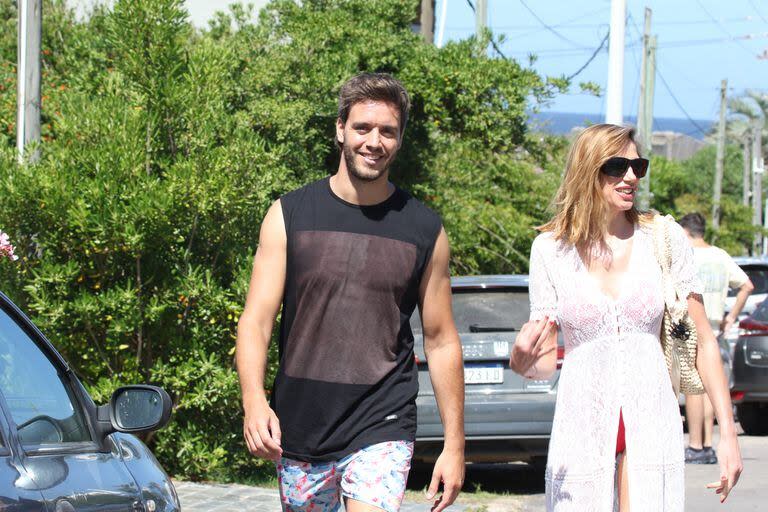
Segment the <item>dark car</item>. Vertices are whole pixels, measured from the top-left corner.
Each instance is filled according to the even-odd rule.
[[[743,429],[748,435],[768,435],[768,299],[757,306],[750,316],[742,320],[739,324],[739,335],[733,348],[731,396],[736,408],[737,415]]]
[[[734,260],[749,277],[754,286],[754,289],[748,298],[740,314],[742,318],[752,313],[758,305],[768,298],[768,259],[753,257],[733,257]],[[738,289],[730,289],[726,300],[725,313],[729,312],[732,308],[735,301]]]
[[[121,387],[115,391],[109,404],[96,406],[68,364],[29,319],[4,294],[0,293],[0,510],[62,512],[89,511],[132,512],[173,512],[181,509],[171,481],[146,446],[132,434],[161,428],[169,419],[171,407],[170,397],[160,388],[142,385]]]
[[[528,277],[517,275],[458,277],[452,280],[453,310],[463,349],[466,399],[465,406],[466,460],[470,462],[505,462],[519,460],[541,464],[545,461],[553,420],[559,371],[549,380],[528,380],[514,373],[509,367],[509,356],[517,332],[529,318]],[[423,349],[422,327],[418,314],[414,314],[411,324],[414,332],[420,391],[417,398],[418,418],[414,461],[419,462],[433,462],[442,450],[443,431]],[[558,369],[562,360],[562,342],[559,343]]]

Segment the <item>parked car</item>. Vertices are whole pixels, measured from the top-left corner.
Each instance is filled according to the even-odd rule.
[[[763,258],[743,257],[735,257],[734,260],[746,273],[755,287],[740,314],[740,318],[744,318],[752,313],[758,305],[768,298],[768,259]],[[732,309],[738,290],[739,289],[730,289],[726,301],[725,313]]]
[[[752,435],[768,435],[768,300],[765,300],[746,318],[739,323],[739,335],[736,341],[733,353],[731,394],[732,400],[736,407],[737,416],[745,433]]]
[[[18,307],[0,292],[0,510],[24,512],[40,511],[57,512],[93,511],[136,512],[174,512],[181,509],[171,481],[147,447],[133,434],[158,429],[165,425],[170,417],[171,401],[167,393],[158,387],[140,385],[119,387],[108,404],[96,406],[71,368],[53,346]]]
[[[466,399],[465,408],[466,458],[467,462],[505,462],[519,460],[541,464],[545,462],[553,419],[559,370],[549,380],[528,380],[514,373],[509,367],[508,360],[516,333],[529,318],[528,277],[519,275],[457,277],[452,280],[453,310],[463,349]],[[416,356],[420,389],[417,399],[418,416],[414,461],[419,462],[433,462],[442,450],[443,431],[423,349],[421,320],[415,312],[411,324],[415,336]],[[562,362],[563,349],[561,339],[558,351],[558,370]]]

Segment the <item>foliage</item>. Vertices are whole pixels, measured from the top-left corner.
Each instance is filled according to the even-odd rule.
[[[713,187],[716,161],[716,147],[706,146],[689,159],[681,162],[668,160],[662,157],[653,156],[651,166],[651,185],[653,197],[652,207],[663,213],[679,218],[688,213],[698,212],[705,216],[708,223],[707,240],[721,247],[734,255],[746,254],[756,230],[751,226],[752,212],[750,207],[742,205],[743,155],[739,146],[727,145],[725,155],[722,188],[720,229],[716,233],[711,227]]]
[[[564,86],[561,80],[549,81],[515,62],[485,56],[474,38],[439,49],[423,43],[410,27],[417,0],[273,0],[254,23],[252,13],[242,5],[216,16],[208,30],[197,31],[188,22],[180,0],[117,0],[111,8],[99,6],[79,21],[63,0],[46,0],[43,40],[43,140],[38,164],[18,166],[14,150],[15,66],[15,2],[0,0],[0,93],[0,223],[14,241],[20,261],[0,266],[4,290],[23,306],[66,357],[100,403],[121,383],[150,382],[164,386],[175,400],[172,424],[147,440],[170,473],[182,478],[248,481],[270,471],[271,465],[251,458],[242,442],[239,392],[233,361],[235,327],[242,307],[261,218],[271,203],[285,192],[334,171],[339,159],[332,140],[338,88],[347,77],[361,70],[388,71],[402,79],[413,96],[413,111],[394,177],[442,214],[454,249],[454,271],[462,273],[525,272],[533,225],[542,222],[561,166],[562,141],[531,136],[526,129],[526,112]],[[274,373],[277,358],[273,343],[269,369]]]

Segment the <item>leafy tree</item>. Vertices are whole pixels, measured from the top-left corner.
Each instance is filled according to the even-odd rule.
[[[533,225],[542,222],[561,167],[562,141],[527,134],[526,113],[534,104],[547,101],[564,82],[545,79],[514,61],[487,57],[475,39],[451,43],[441,50],[423,43],[410,27],[417,0],[273,0],[253,23],[251,11],[241,5],[215,17],[208,30],[197,31],[188,23],[181,0],[117,0],[111,8],[99,6],[79,21],[63,0],[46,0],[43,42],[43,137],[40,162],[19,167],[14,150],[15,60],[15,2],[0,0],[0,68],[0,226],[11,235],[22,257],[16,266],[0,266],[3,289],[22,305],[68,359],[98,401],[105,401],[116,385],[147,381],[164,386],[174,397],[174,417],[169,427],[148,439],[167,470],[182,478],[246,481],[271,472],[271,465],[251,458],[242,441],[239,391],[233,361],[235,328],[242,306],[261,219],[271,203],[285,192],[334,171],[339,157],[332,140],[338,89],[345,79],[360,71],[387,71],[402,79],[413,98],[413,112],[393,177],[442,214],[454,249],[453,270],[459,273],[525,272]],[[270,376],[277,362],[274,350],[270,357]]]
[[[678,218],[688,213],[698,212],[705,216],[708,222],[707,240],[718,245],[734,255],[745,254],[750,246],[755,231],[751,224],[751,209],[742,205],[742,180],[743,158],[740,148],[733,145],[726,146],[722,189],[720,229],[716,232],[711,229],[712,193],[716,161],[716,148],[710,145],[705,147],[689,159],[681,162],[673,161],[657,156],[652,157],[652,178],[651,185],[653,196],[652,207],[664,213],[668,213]]]

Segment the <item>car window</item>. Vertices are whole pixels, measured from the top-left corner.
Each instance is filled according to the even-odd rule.
[[[499,290],[487,289],[485,290],[454,290],[452,300],[454,318],[458,333],[467,333],[480,330],[485,331],[519,329],[529,318],[529,300],[527,290],[513,290],[503,289]],[[411,320],[411,326],[414,334],[422,334],[422,326],[417,309]]]
[[[759,304],[751,315],[750,314],[751,318],[759,322],[763,322],[768,323],[768,300],[765,300]]]
[[[752,294],[763,294],[768,293],[768,268],[762,267],[756,267],[744,266],[742,268],[751,280],[755,288]],[[736,296],[738,292],[738,288],[730,288],[727,296]]]
[[[91,441],[91,437],[82,413],[69,387],[60,376],[56,368],[36,344],[6,311],[0,310],[0,389],[5,399],[23,445],[46,445],[62,443]]]

